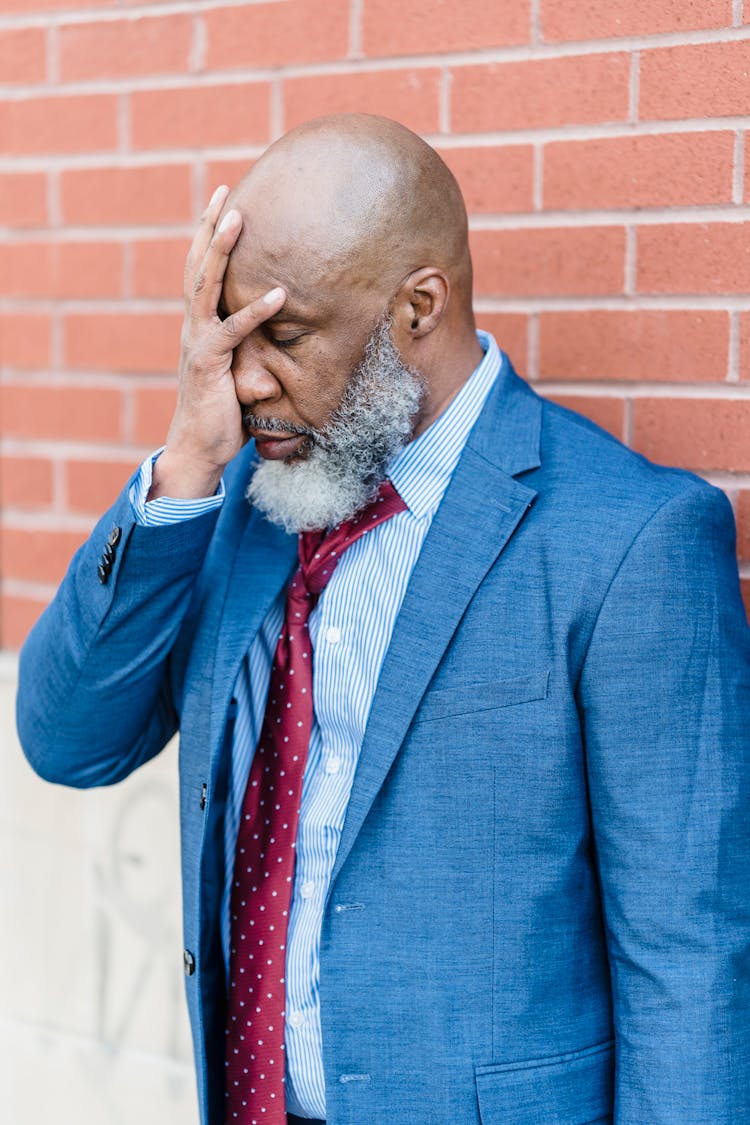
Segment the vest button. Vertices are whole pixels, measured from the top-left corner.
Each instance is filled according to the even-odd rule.
[[[184,971],[186,976],[190,976],[194,974],[195,970],[195,959],[192,953],[186,949],[183,953],[183,957]]]

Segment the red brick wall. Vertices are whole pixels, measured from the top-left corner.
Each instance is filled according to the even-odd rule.
[[[739,514],[741,571],[750,592],[750,145],[750,2],[739,0],[438,0],[414,6],[399,0],[276,0],[251,3],[199,0],[3,0],[0,13],[0,221],[5,230],[0,285],[2,348],[2,644],[14,648],[54,589],[74,548],[148,448],[161,441],[170,415],[178,344],[182,259],[194,222],[215,184],[234,180],[271,139],[306,117],[347,108],[383,112],[421,132],[439,148],[463,184],[472,218],[479,323],[494,330],[521,370],[546,393],[587,413],[636,448],[657,459],[695,469],[727,490]]]

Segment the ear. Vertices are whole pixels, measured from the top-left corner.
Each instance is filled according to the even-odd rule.
[[[409,275],[402,284],[393,302],[392,313],[396,332],[414,340],[427,335],[437,327],[446,310],[450,289],[446,275],[436,267],[424,267]]]

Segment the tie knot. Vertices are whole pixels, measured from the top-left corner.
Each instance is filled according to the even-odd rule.
[[[385,479],[373,500],[350,519],[342,522],[327,533],[319,532],[302,532],[299,538],[299,552],[300,566],[290,588],[291,594],[295,581],[300,581],[292,596],[297,596],[301,585],[307,595],[317,597],[325,587],[345,550],[359,538],[407,507],[391,482]]]

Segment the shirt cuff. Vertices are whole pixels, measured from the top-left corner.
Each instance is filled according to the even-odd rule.
[[[225,495],[225,487],[222,479],[214,496],[198,499],[178,499],[166,497],[159,497],[150,501],[146,501],[152,482],[153,464],[163,451],[163,447],[142,462],[138,475],[129,492],[130,503],[137,523],[143,526],[160,526],[178,523],[196,517],[221,506]]]

